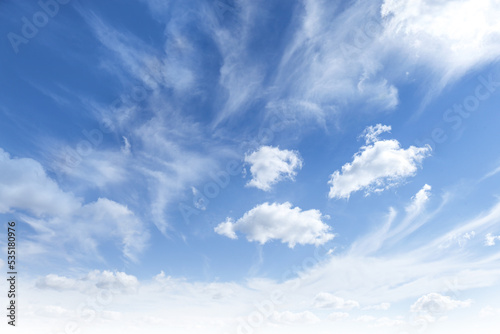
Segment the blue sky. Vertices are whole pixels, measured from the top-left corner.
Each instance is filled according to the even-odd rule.
[[[17,221],[23,311],[19,329],[27,333],[34,328],[62,333],[68,324],[89,332],[150,330],[153,334],[171,327],[181,333],[289,333],[342,331],[348,333],[415,333],[470,332],[471,328],[493,334],[500,306],[491,296],[499,293],[500,195],[499,103],[500,99],[500,46],[499,5],[494,1],[300,1],[193,0],[185,1],[46,1],[25,3],[4,0],[0,5],[1,38],[0,55],[0,216],[3,221]],[[279,302],[270,297],[279,290],[285,293]],[[111,294],[110,302],[102,302],[102,294]],[[82,316],[82,304],[92,317]],[[257,305],[267,305],[272,311],[264,311]],[[6,251],[5,237],[0,245]]]

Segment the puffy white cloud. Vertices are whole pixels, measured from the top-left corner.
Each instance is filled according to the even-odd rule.
[[[236,239],[238,238],[235,232],[235,225],[231,219],[229,219],[225,222],[221,223],[217,226],[215,227],[214,231],[219,234],[227,237],[232,239]]]
[[[313,304],[315,308],[331,308],[340,310],[344,309],[345,310],[349,310],[355,308],[359,308],[359,302],[352,300],[346,300],[342,298],[326,292],[321,292],[315,296]]]
[[[442,295],[437,293],[430,293],[419,298],[411,307],[411,312],[421,312],[430,314],[430,316],[443,313],[457,308],[461,308],[470,306],[472,302],[471,300],[461,301],[452,299],[451,297]]]
[[[33,252],[31,253],[34,257],[39,256],[38,251],[51,252],[55,256],[63,257],[69,260],[77,258],[88,257],[90,253],[94,257],[102,259],[99,249],[101,243],[113,241],[120,247],[123,254],[128,260],[137,261],[137,257],[145,248],[149,239],[149,233],[135,214],[124,205],[105,198],[100,198],[93,202],[83,205],[70,214],[42,219],[37,219],[23,215],[22,220],[29,225],[37,232],[31,239]],[[61,253],[57,251],[56,245],[63,245],[65,252]],[[71,220],[71,224],[66,223]]]
[[[34,160],[29,158],[11,158],[9,154],[0,148],[0,213],[5,213],[14,209],[27,211],[38,216],[47,215],[57,215],[68,214],[79,208],[81,201],[72,194],[62,191],[55,181],[48,177],[41,164]]]
[[[303,211],[298,207],[292,208],[292,204],[288,202],[281,204],[275,203],[269,204],[267,202],[257,206],[244,214],[243,217],[234,222],[231,218],[215,227],[215,232],[233,239],[237,238],[235,231],[238,231],[245,234],[248,241],[256,241],[262,244],[274,239],[280,240],[284,243],[288,243],[289,247],[292,248],[297,244],[308,244],[321,245],[334,238],[334,234],[329,233],[330,227],[321,220],[326,217],[322,215],[320,211],[314,209]]]
[[[487,246],[493,246],[495,245],[495,241],[500,241],[500,234],[499,236],[495,236],[490,233],[489,233],[485,235],[485,240],[484,244]]]
[[[128,259],[137,260],[136,256],[145,248],[149,235],[142,223],[129,208],[106,198],[100,198],[93,202],[84,204],[82,199],[76,197],[73,193],[64,191],[53,179],[49,177],[40,163],[32,159],[26,158],[13,158],[0,148],[0,213],[10,212],[14,210],[27,212],[21,218],[37,232],[29,241],[34,256],[37,251],[50,248],[57,244],[64,243],[70,248],[77,245],[86,251],[97,252],[98,241],[102,240],[119,239],[121,244],[123,253]]]
[[[293,180],[298,171],[302,166],[302,161],[297,151],[281,150],[277,147],[265,146],[261,146],[257,151],[245,156],[245,162],[251,165],[250,170],[252,178],[246,185],[250,187],[255,187],[262,190],[267,191],[271,190],[271,186],[284,179],[289,179]]]
[[[379,140],[379,135],[386,132],[391,132],[392,128],[393,127],[380,124],[378,124],[374,126],[368,126],[363,132],[362,136],[366,137],[365,138],[365,141],[367,145],[371,143],[373,143]]]
[[[96,270],[89,273],[84,279],[91,282],[98,288],[103,289],[107,289],[112,291],[129,292],[127,293],[136,292],[139,286],[139,282],[137,278],[133,275],[129,275],[123,272],[112,272],[107,270],[103,271]]]
[[[359,152],[355,154],[351,163],[347,163],[342,167],[341,171],[336,171],[332,174],[328,184],[330,184],[329,198],[349,198],[352,193],[364,189],[367,195],[373,192],[379,192],[397,185],[408,177],[415,175],[419,165],[424,158],[428,156],[431,150],[430,146],[422,147],[411,146],[407,149],[401,148],[400,143],[396,140],[380,140],[378,137],[381,133],[389,131],[390,127],[378,124],[374,127],[367,128],[364,133],[367,145],[362,147]]]

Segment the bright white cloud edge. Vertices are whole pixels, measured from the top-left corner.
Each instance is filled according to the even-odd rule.
[[[235,223],[231,217],[214,228],[215,232],[232,239],[237,239],[236,231],[244,233],[248,241],[255,241],[264,244],[272,240],[280,240],[291,248],[298,244],[302,245],[311,244],[318,246],[324,244],[335,237],[330,231],[331,227],[322,221],[327,217],[323,216],[319,210],[312,209],[304,211],[298,207],[292,208],[292,204],[288,202],[282,203],[272,203],[270,204],[266,202],[255,207],[246,213],[239,219]]]
[[[282,180],[288,179],[293,180],[297,173],[297,170],[302,168],[303,163],[298,153],[299,152],[288,150],[280,150],[279,147],[263,146],[250,154],[245,155],[245,162],[250,164],[250,171],[252,178],[247,184],[248,187],[254,187],[265,191],[269,191],[273,185]]]
[[[423,159],[429,156],[431,150],[430,146],[420,147],[411,146],[407,149],[401,148],[400,143],[396,140],[382,140],[377,137],[381,134],[390,131],[391,127],[378,124],[375,126],[371,126],[366,129],[363,134],[366,141],[366,146],[362,146],[358,152],[353,156],[353,161],[349,163],[344,164],[341,169],[334,172],[330,177],[328,184],[330,185],[329,198],[344,198],[348,199],[353,192],[364,190],[366,195],[375,192],[380,192],[392,187],[396,186],[402,182],[407,178],[415,175],[417,170]]]

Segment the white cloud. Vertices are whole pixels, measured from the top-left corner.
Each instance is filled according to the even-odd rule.
[[[281,150],[277,147],[265,146],[261,146],[257,151],[245,156],[245,162],[251,165],[250,170],[252,178],[247,184],[247,186],[254,187],[266,191],[270,190],[271,186],[284,179],[289,179],[294,180],[297,170],[302,168],[302,161],[297,151]]]
[[[74,290],[82,292],[92,292],[100,290],[106,290],[113,293],[135,293],[139,287],[139,281],[135,276],[127,274],[123,272],[113,272],[105,270],[103,271],[95,270],[78,279],[51,274],[38,279],[35,285],[38,289],[46,290],[47,289],[59,291],[67,291]]]
[[[147,230],[133,212],[123,205],[106,198],[100,198],[93,202],[84,204],[82,199],[77,197],[72,193],[63,191],[55,181],[49,177],[40,163],[32,159],[26,158],[11,158],[8,153],[0,149],[0,213],[10,212],[14,210],[20,211],[23,221],[30,225],[36,232],[29,240],[35,253],[30,254],[36,257],[41,245],[44,250],[53,249],[56,256],[82,256],[82,250],[89,251],[98,256],[98,241],[120,240],[123,253],[128,259],[137,260],[136,255],[143,251],[146,246],[149,235]],[[66,252],[55,251],[56,245],[65,245]],[[74,250],[75,246],[80,246],[80,250]]]
[[[426,205],[430,197],[431,186],[426,184],[412,197],[412,201],[405,207],[406,214],[399,223],[396,220],[398,213],[394,208],[390,208],[385,220],[381,226],[374,231],[362,237],[354,242],[351,247],[351,254],[360,254],[367,255],[378,251],[383,247],[387,247],[396,243],[417,230],[428,221],[431,216],[424,214],[426,211]]]
[[[369,126],[363,131],[362,136],[366,137],[365,138],[365,141],[367,145],[373,143],[374,143],[379,140],[379,135],[386,132],[391,132],[392,128],[393,127],[380,124],[378,124],[374,126]]]
[[[62,276],[59,276],[55,274],[50,274],[40,279],[36,282],[36,286],[41,289],[52,289],[60,291],[78,289],[78,283],[76,280]]]
[[[386,317],[377,318],[377,317],[367,315],[363,315],[356,318],[356,321],[363,323],[371,323],[376,327],[391,327],[403,325],[406,323],[403,320],[399,319],[393,319]]]
[[[451,80],[457,79],[471,69],[476,68],[488,62],[495,60],[500,54],[498,43],[500,36],[500,24],[497,19],[500,12],[500,5],[497,1],[483,0],[461,0],[449,2],[445,1],[418,0],[409,2],[403,2],[392,0],[385,0],[380,11],[384,19],[384,37],[386,41],[397,48],[414,62],[423,63],[438,71],[442,79],[440,83],[443,86]]]
[[[269,204],[267,202],[257,206],[244,214],[243,217],[234,222],[230,217],[225,222],[221,223],[215,228],[215,232],[233,239],[237,238],[235,232],[238,231],[245,234],[248,241],[256,241],[262,244],[274,239],[280,240],[284,243],[288,243],[289,247],[293,248],[297,243],[303,245],[308,244],[321,245],[334,238],[334,234],[329,233],[330,227],[321,220],[326,217],[322,215],[320,211],[314,209],[303,211],[298,207],[292,208],[292,204],[288,202],[281,204],[275,203]]]
[[[341,310],[350,310],[354,308],[359,308],[359,302],[352,300],[346,300],[340,297],[324,292],[318,293],[315,298],[313,304],[315,308],[325,308]]]
[[[413,200],[411,204],[407,207],[406,208],[407,213],[411,216],[413,216],[417,215],[422,212],[423,209],[425,205],[428,201],[430,196],[430,192],[432,188],[429,184],[425,184],[417,193],[412,199]]]
[[[490,0],[470,0],[444,1],[420,0],[403,2],[395,0],[383,1],[382,8],[379,1],[369,2],[355,2],[340,10],[329,2],[321,0],[304,0],[291,27],[300,26],[294,32],[293,39],[286,48],[277,71],[275,89],[283,95],[291,90],[293,98],[320,105],[325,114],[330,110],[337,111],[350,102],[364,102],[379,109],[394,109],[398,104],[398,88],[394,83],[415,78],[414,74],[426,69],[429,80],[423,87],[427,90],[424,105],[443,88],[467,73],[497,59],[500,54],[498,47],[500,28],[497,18],[500,12],[500,4]],[[410,72],[409,76],[401,75]]]
[[[124,143],[124,144],[121,148],[122,153],[126,155],[130,154],[131,150],[131,145],[127,137],[123,136],[122,136]]]
[[[348,318],[349,317],[349,313],[343,312],[332,312],[334,313],[330,313],[327,318],[330,319],[328,320],[336,321]]]
[[[41,308],[36,311],[39,315],[46,317],[57,317],[55,318],[64,317],[69,317],[73,315],[73,312],[62,307],[53,305],[48,305]]]
[[[219,234],[227,237],[231,239],[236,239],[238,238],[235,232],[235,225],[231,219],[229,219],[225,222],[221,223],[217,226],[215,227],[214,231]]]
[[[480,310],[479,316],[482,318],[495,317],[498,319],[499,316],[500,318],[500,308],[494,308],[490,306],[486,306]]]
[[[133,293],[137,291],[139,287],[139,281],[135,276],[126,274],[127,273],[116,271],[118,272],[104,271],[94,270],[88,274],[84,279],[93,283],[97,288],[128,293]]]
[[[411,311],[416,313],[421,312],[426,313],[432,316],[440,314],[458,308],[470,307],[472,300],[461,301],[452,299],[451,297],[442,295],[437,293],[430,293],[419,298],[411,307]]]
[[[337,112],[343,107],[351,102],[367,104],[380,110],[394,109],[398,104],[398,89],[384,76],[381,56],[385,53],[377,41],[382,29],[381,23],[376,22],[378,14],[377,3],[354,3],[344,10],[339,10],[338,6],[319,0],[305,0],[300,8],[295,12],[293,24],[289,25],[294,29],[293,39],[287,45],[278,68],[274,85],[282,100],[300,100],[320,106],[324,117]],[[343,46],[350,43],[354,36],[367,25],[367,20],[376,28],[364,37],[366,43],[357,47],[349,47],[355,51],[347,55]],[[300,112],[311,113],[309,109]],[[311,111],[315,117],[317,112]]]
[[[363,310],[384,310],[384,311],[389,309],[391,305],[390,303],[382,303],[380,304],[363,307]]]
[[[471,232],[467,232],[460,235],[451,235],[449,240],[440,247],[446,248],[449,247],[453,244],[455,244],[455,243],[459,245],[459,247],[463,247],[473,238],[474,238],[476,233],[473,231],[469,231]]]
[[[82,199],[76,198],[72,193],[67,193],[60,189],[56,182],[49,178],[40,163],[30,158],[11,158],[9,154],[0,148],[0,213],[4,213],[9,212],[14,209],[21,210],[25,210],[37,216],[50,215],[67,215],[79,208]]]
[[[122,314],[121,312],[111,311],[103,311],[101,315],[102,318],[105,319],[113,321],[117,321],[122,319]]]
[[[335,171],[332,175],[328,183],[331,187],[329,193],[329,198],[349,198],[352,193],[364,189],[366,194],[373,192],[379,192],[397,185],[409,177],[415,175],[419,165],[429,154],[431,149],[429,146],[423,147],[419,147],[411,146],[407,149],[401,148],[400,143],[396,140],[379,140],[377,136],[391,128],[390,127],[379,125],[365,130],[365,138],[368,145],[361,147],[359,152],[355,154],[351,163],[347,163],[342,167],[341,171]]]
[[[367,315],[363,315],[358,317],[357,316],[356,321],[365,323],[368,322],[372,322],[376,320],[376,317]]]
[[[500,234],[499,236],[495,236],[490,233],[489,233],[485,235],[485,240],[484,244],[487,246],[493,246],[495,245],[495,241],[500,241]]]
[[[271,318],[274,322],[288,324],[312,324],[320,322],[320,319],[310,311],[307,311],[296,313],[288,311],[282,312],[274,312]]]

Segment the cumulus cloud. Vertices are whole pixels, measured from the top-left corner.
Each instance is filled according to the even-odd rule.
[[[469,307],[472,302],[471,300],[461,301],[452,299],[451,297],[442,295],[437,293],[430,293],[419,298],[411,307],[411,311],[417,313],[421,312],[426,313],[432,316],[434,315],[441,314],[445,312],[459,308]]]
[[[315,308],[325,308],[342,310],[349,310],[355,308],[359,308],[359,302],[352,300],[347,300],[329,293],[325,292],[318,293],[315,298],[313,304]]]
[[[485,240],[484,244],[487,246],[494,246],[496,241],[500,241],[500,234],[499,236],[495,236],[490,233],[489,233],[485,236]]]
[[[256,241],[262,244],[274,239],[287,243],[291,249],[297,244],[303,245],[308,244],[321,245],[334,238],[334,234],[329,233],[330,227],[322,221],[328,217],[323,216],[319,210],[312,209],[304,211],[298,207],[292,208],[292,204],[288,202],[282,204],[276,203],[269,204],[267,202],[257,206],[244,214],[243,217],[234,222],[231,218],[215,227],[215,232],[233,239],[237,239],[236,230],[245,234],[248,241]]]
[[[330,185],[329,198],[349,198],[352,193],[361,190],[365,190],[365,194],[367,195],[373,192],[380,192],[394,186],[396,186],[407,178],[415,175],[419,165],[430,153],[431,149],[429,146],[421,147],[410,146],[408,149],[401,148],[400,143],[396,140],[380,140],[378,137],[381,133],[389,131],[390,127],[379,124],[373,127],[369,127],[365,130],[364,135],[366,142],[366,146],[362,146],[360,150],[355,154],[351,163],[346,163],[340,170],[333,173],[328,183]]]
[[[257,151],[245,156],[245,162],[251,165],[250,170],[252,178],[246,185],[250,187],[255,187],[262,190],[267,191],[271,190],[271,186],[282,180],[287,179],[293,180],[297,172],[297,170],[302,168],[302,161],[297,151],[281,150],[277,147],[265,146],[261,146]]]
[[[32,159],[26,158],[11,158],[9,154],[0,148],[0,213],[6,213],[13,209],[24,210],[29,212],[37,216],[69,214],[80,206],[81,200],[75,197],[71,193],[67,193],[60,189],[56,182],[49,178],[46,173],[41,164]]]
[[[10,212],[14,210],[24,212],[23,220],[33,228],[36,232],[29,242],[36,243],[36,248],[49,248],[64,242],[70,249],[77,245],[86,251],[97,252],[98,240],[120,239],[123,254],[130,260],[137,260],[137,255],[145,248],[149,235],[142,223],[131,210],[121,204],[106,198],[100,198],[93,202],[84,204],[83,199],[76,197],[73,193],[62,190],[56,181],[50,178],[40,163],[30,158],[13,158],[0,148],[0,213]]]
[[[88,274],[84,279],[91,282],[98,288],[103,289],[107,289],[111,291],[115,291],[126,292],[131,293],[137,291],[139,286],[139,282],[137,278],[133,275],[129,275],[123,272],[113,272],[105,270],[105,271],[94,270]]]
[[[364,136],[365,140],[365,141],[367,145],[375,142],[379,140],[379,135],[386,132],[391,132],[392,128],[393,127],[380,124],[378,124],[374,126],[368,126],[363,132],[362,136]]]

